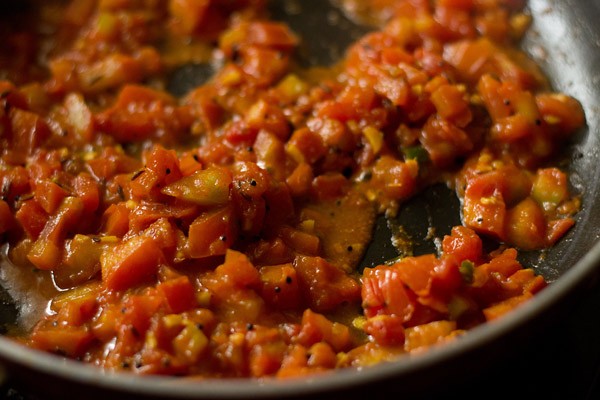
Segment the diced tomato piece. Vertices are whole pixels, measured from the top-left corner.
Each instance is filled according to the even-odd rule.
[[[27,257],[39,269],[51,270],[57,267],[62,253],[63,242],[66,237],[68,230],[79,223],[83,212],[83,203],[79,198],[73,197],[66,197],[55,214],[50,217],[34,243]]]
[[[267,130],[283,141],[287,140],[290,132],[290,127],[285,115],[279,107],[269,103],[264,100],[259,100],[248,109],[244,115],[244,119],[248,128],[253,131],[257,132],[262,129]]]
[[[316,176],[312,181],[311,192],[314,197],[322,201],[334,199],[342,197],[350,186],[350,181],[340,173],[332,172]]]
[[[215,97],[214,88],[207,86],[199,86],[186,95],[184,99],[184,104],[188,105],[191,109],[192,114],[197,115],[206,130],[211,131],[219,126],[223,117],[223,108],[216,102]]]
[[[548,245],[553,245],[569,231],[575,224],[574,218],[560,218],[562,219],[553,220],[548,222],[547,231],[547,241]]]
[[[294,196],[299,197],[305,196],[309,191],[311,187],[311,184],[314,179],[314,174],[313,170],[310,165],[304,162],[302,162],[296,166],[294,170],[286,179],[286,183],[290,190],[290,191]]]
[[[456,323],[452,321],[441,320],[405,329],[405,344],[404,346],[405,350],[410,352],[424,348],[438,343],[452,333],[456,328]]]
[[[150,320],[157,312],[163,303],[163,298],[154,291],[150,291],[143,294],[126,296],[121,303],[120,316],[117,322],[120,327],[132,334],[134,340],[138,342],[143,338],[146,332],[150,327]]]
[[[299,306],[301,300],[296,269],[290,263],[278,265],[265,266],[260,269],[260,274],[262,283],[261,294],[266,303],[278,309],[287,310],[294,310]]]
[[[585,125],[585,114],[580,102],[573,98],[562,94],[540,94],[536,96],[536,103],[544,120],[550,125],[559,125],[561,132],[561,136],[568,136]]]
[[[195,172],[201,169],[202,165],[199,160],[199,156],[192,151],[188,152],[185,152],[179,160],[181,172],[184,177],[192,175]]]
[[[38,203],[44,210],[47,214],[53,214],[58,209],[63,199],[68,195],[67,191],[55,183],[49,180],[43,180],[36,183],[35,188],[34,195]]]
[[[333,349],[337,352],[346,350],[352,341],[348,327],[342,324],[328,320],[325,316],[308,309],[303,312],[301,325],[302,325],[298,338],[299,343],[307,347],[319,342],[323,341],[331,345]]]
[[[285,244],[300,254],[312,256],[316,256],[319,254],[320,246],[320,240],[318,236],[314,234],[301,231],[284,225],[279,231],[279,234]]]
[[[246,39],[248,43],[283,50],[288,50],[294,47],[298,44],[298,40],[285,24],[274,22],[253,22],[248,25]]]
[[[459,157],[464,155],[473,148],[473,142],[466,132],[455,125],[437,116],[433,116],[428,119],[421,132],[420,142],[427,151],[431,160],[436,166],[443,167],[451,166]]]
[[[519,270],[523,268],[517,259],[517,250],[513,248],[508,248],[501,253],[493,257],[487,265],[488,272],[493,272],[498,274],[505,279]]]
[[[121,53],[112,53],[91,64],[86,68],[79,71],[78,78],[78,82],[79,86],[84,93],[96,93],[133,82],[138,82],[144,77],[144,67],[140,61],[129,55]]]
[[[430,288],[432,275],[437,264],[437,258],[432,254],[415,257],[406,257],[395,263],[392,267],[399,274],[400,280],[418,295],[427,294]]]
[[[12,149],[17,152],[22,152],[26,155],[32,154],[33,150],[41,145],[50,135],[50,130],[47,124],[41,116],[35,113],[16,108],[12,108],[10,112],[12,139]]]
[[[192,223],[189,228],[188,239],[188,249],[190,257],[195,258],[201,258],[218,255],[224,255],[236,240],[237,222],[231,207],[225,207],[214,211],[206,212],[197,217]]]
[[[529,136],[533,133],[533,126],[522,114],[517,114],[499,119],[493,127],[491,133],[495,139],[501,142],[508,143],[515,142]]]
[[[457,226],[452,228],[451,235],[446,235],[443,240],[442,244],[443,252],[446,254],[451,254],[455,256],[460,263],[466,259],[476,263],[482,258],[482,243],[481,239],[473,230],[463,226]]]
[[[382,188],[386,197],[395,200],[403,200],[413,195],[416,189],[418,170],[418,163],[414,160],[409,160],[405,162],[399,161],[387,156],[381,156],[375,163],[373,169],[373,183]]]
[[[174,313],[180,313],[194,308],[197,304],[194,287],[187,276],[181,276],[181,277],[160,283],[157,287],[158,292],[164,296],[169,308],[169,312]]]
[[[232,176],[231,171],[223,167],[216,166],[212,166],[205,169],[199,170],[190,175],[172,183],[162,189],[162,193],[201,205],[212,206],[225,204],[229,200],[232,181]]]
[[[526,250],[534,250],[543,248],[546,244],[546,222],[543,210],[539,204],[529,196],[514,207],[508,210],[506,217],[506,236],[508,241],[519,248]]]
[[[15,223],[15,218],[12,213],[9,206],[4,200],[0,200],[0,235],[8,231],[14,227]]]
[[[206,15],[206,11],[210,5],[210,0],[169,0],[169,11],[172,17],[177,21],[177,25],[182,32],[186,34],[191,34],[198,29],[203,22]]]
[[[100,191],[97,183],[89,174],[81,173],[73,180],[73,188],[76,195],[82,199],[85,211],[89,213],[94,212],[97,210],[100,204]]]
[[[30,238],[37,239],[46,224],[48,220],[48,215],[38,203],[35,199],[30,199],[30,200],[23,202],[21,206],[14,216]]]
[[[488,173],[479,176],[475,176],[467,182],[467,187],[465,191],[463,205],[463,219],[466,226],[476,231],[484,234],[491,235],[502,240],[506,238],[504,229],[505,225],[506,211],[503,195],[503,182],[495,173]]]
[[[430,289],[429,290],[429,296],[433,298],[433,300],[447,303],[447,301],[461,286],[464,279],[460,269],[460,264],[455,257],[442,257],[437,260],[432,273]]]
[[[104,230],[107,235],[112,236],[122,237],[126,234],[129,229],[129,210],[124,203],[120,203],[116,204],[113,204],[107,208],[104,214],[105,221],[104,226]]]
[[[111,251],[105,251],[102,255],[101,259],[102,273],[102,279],[107,288],[117,290],[124,290],[150,280],[155,279],[159,266],[163,259],[163,253],[152,238],[140,235],[132,238],[120,244]]]
[[[234,250],[227,250],[225,258],[225,262],[216,269],[215,273],[222,278],[235,287],[240,288],[259,287],[261,283],[260,274],[258,270],[250,261],[246,255]]]
[[[546,281],[542,275],[536,275],[534,270],[530,268],[525,268],[515,272],[514,274],[510,275],[506,281],[506,285],[513,285],[519,288],[519,293],[524,293],[528,292],[534,294],[538,292],[548,285]]]
[[[466,40],[456,42],[445,46],[444,53],[444,60],[456,68],[465,79],[472,81],[476,81],[482,74],[493,55],[497,50],[493,44],[489,40],[484,38],[476,41]]]
[[[365,324],[364,328],[365,332],[373,337],[376,342],[384,346],[390,346],[403,345],[405,338],[405,330],[403,324],[405,322],[403,318],[393,315],[378,315],[368,319]]]
[[[369,318],[378,315],[394,315],[399,317],[404,321],[408,321],[411,317],[414,307],[407,294],[399,273],[395,268],[380,266],[372,269],[368,268],[363,272],[362,285],[362,305],[365,315]]]
[[[129,230],[135,233],[139,232],[147,228],[156,221],[162,218],[166,218],[177,219],[183,221],[192,221],[198,214],[198,210],[197,206],[186,203],[175,203],[172,205],[166,205],[158,203],[141,203],[129,212]]]
[[[491,321],[499,318],[505,315],[524,303],[532,298],[532,293],[527,292],[520,296],[511,297],[501,302],[489,307],[483,309],[483,313],[487,321]]]
[[[343,304],[347,304],[359,300],[361,289],[359,283],[352,277],[348,275],[342,270],[331,264],[321,257],[297,256],[295,260],[295,264],[301,290],[303,294],[309,303],[312,309],[319,312],[329,311]]]
[[[277,50],[256,46],[242,47],[239,51],[242,69],[247,79],[259,87],[264,87],[272,84],[282,77],[288,71],[289,60],[289,56]]]
[[[96,121],[100,129],[110,134],[120,141],[137,141],[146,139],[151,137],[168,135],[170,140],[179,136],[192,122],[183,118],[177,110],[176,100],[166,93],[141,86],[128,84],[123,87],[114,105],[96,116]]]
[[[465,93],[460,90],[454,85],[442,85],[435,90],[431,95],[431,100],[435,106],[439,115],[443,118],[454,123],[459,127],[464,127],[471,121],[472,115],[469,104],[465,99]]]
[[[280,50],[290,50],[297,45],[298,40],[286,25],[277,22],[261,21],[246,23],[241,23],[231,29],[221,36],[219,46],[229,56],[233,53],[234,49],[244,47],[255,46]]]
[[[531,190],[531,195],[534,200],[546,210],[552,210],[559,206],[564,201],[568,199],[569,194],[567,178],[566,174],[557,168],[545,168],[537,171],[533,182],[533,186]]]
[[[90,142],[94,134],[93,130],[94,128],[94,119],[91,111],[85,102],[83,96],[77,93],[70,93],[65,98],[64,104],[67,114],[67,123],[74,133],[76,138],[85,143]]]
[[[327,149],[322,138],[319,134],[315,133],[308,128],[304,127],[295,131],[289,140],[286,144],[286,151],[298,162],[305,162],[312,165],[314,163],[326,154]]]
[[[93,342],[94,337],[92,333],[85,328],[81,327],[73,327],[65,326],[60,329],[46,328],[41,328],[35,329],[31,336],[30,341],[33,347],[41,350],[55,352],[60,354],[64,354],[70,357],[79,357],[85,353]]]

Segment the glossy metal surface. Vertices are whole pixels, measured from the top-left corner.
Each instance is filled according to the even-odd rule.
[[[133,394],[140,398],[281,398],[291,396],[327,396],[333,391],[359,392],[368,393],[372,384],[387,385],[391,392],[420,393],[430,391],[435,384],[465,378],[464,372],[492,364],[536,335],[541,335],[551,321],[570,311],[573,303],[598,275],[600,252],[600,156],[600,28],[600,0],[529,0],[530,8],[534,17],[533,29],[524,43],[525,48],[534,56],[551,79],[554,88],[574,96],[583,103],[588,125],[566,150],[569,157],[573,188],[581,194],[583,209],[577,216],[577,224],[555,248],[542,254],[532,253],[524,256],[522,261],[534,267],[552,283],[529,303],[497,322],[477,328],[456,342],[421,355],[403,358],[394,363],[369,368],[361,371],[347,370],[325,375],[287,381],[197,381],[155,377],[147,378],[103,373],[94,368],[19,347],[0,337],[0,357],[15,380],[26,385],[34,383],[47,396],[64,397],[66,384],[71,394],[85,393],[86,398],[126,397]],[[341,54],[345,45],[356,38],[364,28],[355,27],[332,13],[323,0],[275,0],[274,13],[285,18],[306,40],[305,54],[316,54],[320,51],[332,51],[327,42],[335,44],[334,56]],[[442,192],[430,192],[409,204],[408,219],[403,224],[414,225],[413,235],[418,239],[420,229],[428,223],[424,219],[430,218],[443,229],[445,216],[457,217],[446,211],[455,199]],[[394,254],[383,228],[368,256],[385,259]],[[192,68],[179,73],[196,75],[196,69]],[[320,60],[308,58],[304,62],[312,64]],[[175,75],[174,80],[190,81]]]

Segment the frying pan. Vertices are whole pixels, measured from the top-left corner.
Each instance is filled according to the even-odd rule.
[[[523,43],[524,49],[535,58],[549,77],[553,88],[581,100],[588,123],[566,150],[573,190],[581,194],[583,207],[576,217],[576,226],[553,248],[544,252],[523,253],[521,261],[543,275],[551,284],[529,302],[502,319],[473,329],[461,339],[418,355],[404,357],[395,362],[358,370],[344,370],[318,376],[284,381],[228,380],[201,380],[160,377],[142,377],[102,372],[96,368],[17,346],[8,339],[0,337],[0,359],[4,372],[18,385],[45,398],[104,398],[173,398],[277,398],[309,396],[313,398],[360,393],[373,396],[375,387],[406,396],[431,392],[432,385],[442,387],[449,382],[465,379],[465,372],[484,368],[505,358],[508,353],[525,347],[555,321],[573,310],[573,306],[585,291],[594,287],[600,268],[600,166],[600,29],[600,0],[529,0],[529,7],[534,18],[533,26]],[[321,0],[275,0],[271,5],[274,16],[284,20],[305,39],[299,58],[307,65],[330,62],[343,54],[344,48],[368,28],[353,23],[334,11],[328,2]],[[444,187],[433,187],[406,204],[395,223],[402,225],[415,242],[415,253],[429,251],[433,243],[425,239],[427,228],[434,225],[439,235],[443,235],[458,219],[458,200]],[[390,241],[389,222],[382,219],[377,224],[373,241],[362,264],[369,266],[396,256]],[[184,94],[187,85],[199,84],[213,72],[205,64],[181,68],[172,75],[170,90],[176,94]],[[15,311],[7,297],[0,315],[2,321],[14,321]]]

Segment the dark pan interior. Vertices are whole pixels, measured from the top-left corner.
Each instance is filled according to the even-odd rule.
[[[529,7],[534,17],[533,28],[522,45],[540,64],[556,90],[564,92],[580,100],[586,113],[587,125],[566,149],[573,190],[581,194],[583,208],[576,218],[577,224],[556,247],[543,253],[523,254],[523,262],[533,267],[553,283],[527,305],[497,323],[478,328],[453,345],[431,351],[424,355],[360,371],[347,371],[310,379],[283,382],[213,381],[199,383],[159,378],[144,379],[127,376],[101,375],[94,368],[67,361],[58,361],[55,357],[14,346],[7,340],[0,337],[0,357],[17,380],[32,383],[51,393],[57,382],[67,382],[73,393],[85,393],[92,398],[103,398],[108,394],[135,394],[140,397],[181,398],[228,398],[261,397],[280,398],[285,396],[314,395],[334,390],[368,385],[390,378],[393,385],[408,385],[410,379],[414,387],[436,376],[430,372],[440,365],[452,369],[476,352],[494,362],[494,345],[504,346],[503,337],[546,314],[597,275],[600,247],[596,245],[600,234],[600,145],[598,135],[600,128],[600,24],[600,0],[529,0]],[[325,0],[277,0],[272,6],[275,17],[285,19],[306,41],[300,52],[304,64],[321,64],[340,56],[346,46],[367,29],[355,25],[338,13],[334,13]],[[436,187],[406,205],[400,221],[417,242],[416,252],[429,250],[431,243],[422,242],[424,220],[431,220],[441,234],[457,221],[458,213],[446,211],[457,208],[457,199],[444,188]],[[187,86],[200,83],[212,74],[209,66],[190,66],[180,70],[173,76],[171,91],[183,95]],[[378,227],[373,245],[367,254],[365,262],[370,264],[393,257],[395,253],[384,221]]]

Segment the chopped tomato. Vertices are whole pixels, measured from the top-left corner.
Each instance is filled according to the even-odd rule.
[[[102,279],[108,289],[123,290],[139,284],[146,281],[153,279],[158,271],[158,267],[162,261],[163,255],[161,251],[156,245],[153,239],[145,236],[136,236],[124,242],[112,251],[103,253],[101,258],[102,272]]]
[[[350,13],[364,14],[371,29],[328,66],[306,65],[311,47],[285,23],[270,19],[266,0],[170,0],[166,1],[92,0],[49,2],[31,0],[37,12],[0,14],[3,37],[0,58],[0,130],[0,245],[19,274],[7,274],[7,285],[53,297],[33,330],[9,329],[9,333],[33,348],[80,360],[105,370],[206,379],[296,377],[349,367],[363,368],[441,345],[475,327],[501,317],[532,298],[549,284],[544,277],[520,261],[518,250],[543,251],[554,245],[575,225],[583,199],[558,154],[585,123],[584,106],[566,93],[554,92],[535,64],[516,45],[535,16],[525,12],[525,0],[372,0],[335,3]],[[418,192],[445,182],[459,197],[461,223],[441,239],[435,229],[427,230],[440,252],[413,256],[401,227],[393,226],[393,244],[402,246],[402,257],[371,268],[362,264],[379,217],[395,217]],[[34,279],[12,281],[34,272]]]

